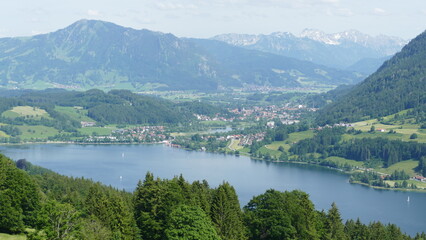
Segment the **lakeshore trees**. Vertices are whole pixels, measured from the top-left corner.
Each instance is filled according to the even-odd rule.
[[[66,177],[23,161],[15,163],[0,154],[0,232],[13,233],[23,233],[27,227],[37,230],[27,234],[29,240],[78,239],[191,239],[254,240],[269,239],[414,239],[402,233],[396,225],[384,225],[380,223],[373,223],[366,225],[358,221],[350,220],[343,224],[338,208],[334,203],[328,212],[317,211],[306,193],[300,191],[282,192],[271,189],[260,195],[254,197],[242,210],[233,186],[225,182],[216,188],[211,188],[206,181],[189,183],[181,176],[169,180],[156,178],[151,173],[147,174],[143,182],[139,183],[133,194],[117,190],[86,179]],[[421,239],[425,234],[419,234],[415,239]],[[15,164],[23,168],[18,169]]]

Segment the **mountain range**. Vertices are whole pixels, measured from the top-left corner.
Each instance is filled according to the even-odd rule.
[[[335,68],[349,70],[354,70],[369,74],[373,73],[384,61],[384,59],[389,58],[401,49],[407,42],[400,38],[381,35],[375,37],[353,30],[338,33],[330,34],[325,33],[319,30],[311,29],[306,29],[298,36],[292,34],[287,32],[277,32],[267,35],[231,34],[226,34],[218,35],[212,38],[232,45],[281,55],[311,62]],[[368,64],[362,63],[368,60]]]
[[[230,45],[217,40],[179,38],[171,34],[122,27],[112,23],[94,20],[81,20],[65,28],[51,33],[22,38],[0,38],[0,86],[6,88],[24,88],[41,89],[54,87],[59,88],[85,89],[98,88],[107,90],[112,89],[147,90],[190,90],[213,91],[250,86],[264,86],[293,88],[297,87],[332,86],[343,84],[353,84],[362,80],[366,75],[351,71],[340,70],[306,61],[270,53]]]
[[[381,117],[397,113],[403,110],[412,109],[412,112],[416,112],[415,117],[419,122],[425,120],[426,100],[426,32],[424,32],[408,43],[399,53],[385,62],[377,71],[365,80],[350,90],[347,94],[343,96],[337,101],[327,106],[320,111],[317,119],[320,124],[329,124],[339,122],[353,122],[368,119]]]

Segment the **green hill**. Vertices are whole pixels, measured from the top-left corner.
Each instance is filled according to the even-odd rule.
[[[5,136],[20,137],[30,136],[47,137],[52,136],[61,132],[75,133],[81,126],[81,122],[95,123],[99,126],[112,124],[131,125],[177,125],[181,124],[186,125],[196,121],[194,114],[212,115],[219,114],[230,114],[227,110],[201,102],[194,102],[176,103],[156,97],[134,94],[127,90],[113,90],[107,93],[94,89],[83,92],[69,91],[58,89],[49,89],[41,91],[24,91],[16,96],[0,97],[0,130]]]
[[[320,124],[330,124],[340,122],[354,122],[369,119],[382,117],[396,113],[406,109],[409,109],[420,114],[417,118],[424,119],[424,112],[418,109],[425,109],[426,98],[426,31],[413,40],[392,58],[384,63],[377,72],[355,87],[347,94],[334,103],[330,104],[320,111],[316,121]]]

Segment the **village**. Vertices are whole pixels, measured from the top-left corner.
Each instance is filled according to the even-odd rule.
[[[118,142],[123,143],[132,143],[130,142],[139,143],[160,143],[171,138],[169,135],[165,133],[165,126],[140,126],[138,127],[118,129],[113,131],[111,135],[107,136],[91,136],[85,139],[84,142],[93,143],[103,142],[110,143],[114,143]]]
[[[302,112],[314,112],[319,109],[313,108],[309,108],[304,105],[291,106],[287,105],[284,106],[270,105],[267,106],[256,106],[240,108],[229,109],[227,110],[235,115],[231,117],[220,116],[219,114],[213,117],[208,116],[199,114],[195,114],[198,120],[203,121],[222,121],[227,122],[252,120],[257,121],[263,120],[270,121],[278,119],[284,124],[290,124],[299,123]]]

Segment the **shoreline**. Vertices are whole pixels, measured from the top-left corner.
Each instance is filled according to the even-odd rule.
[[[0,146],[5,146],[22,145],[26,145],[45,144],[66,144],[85,145],[140,145],[148,145],[153,144],[151,145],[158,144],[167,144],[163,142],[156,142],[148,143],[150,142],[141,143],[137,143],[119,142],[103,143],[97,142],[99,143],[79,142],[59,141],[49,141],[47,142],[32,142],[12,143],[0,143]]]
[[[162,144],[169,147],[176,148],[176,147],[171,146],[165,142],[141,143],[116,142],[106,143],[94,143],[80,142],[58,141],[47,141],[45,142],[35,142],[13,143],[0,143],[0,146],[11,146],[24,145],[47,144],[64,144],[87,145],[158,145]],[[293,161],[271,160],[266,160],[262,158],[257,157],[253,157],[248,153],[241,153],[238,155],[225,152],[221,154],[233,155],[237,157],[242,156],[249,157],[250,159],[268,162],[277,163],[285,163],[301,165],[307,165],[319,167],[328,169],[342,173],[349,176],[354,172],[352,171],[346,171],[342,169],[327,166],[323,166],[319,164],[310,162]],[[375,189],[380,190],[400,191],[407,192],[411,192],[426,193],[426,189],[419,189],[397,188],[388,188],[377,186],[370,185],[359,181],[351,181],[347,180],[349,184],[356,184]],[[177,148],[187,151],[199,151],[197,150],[190,149],[184,148]],[[219,152],[208,152],[215,154],[220,154]]]

